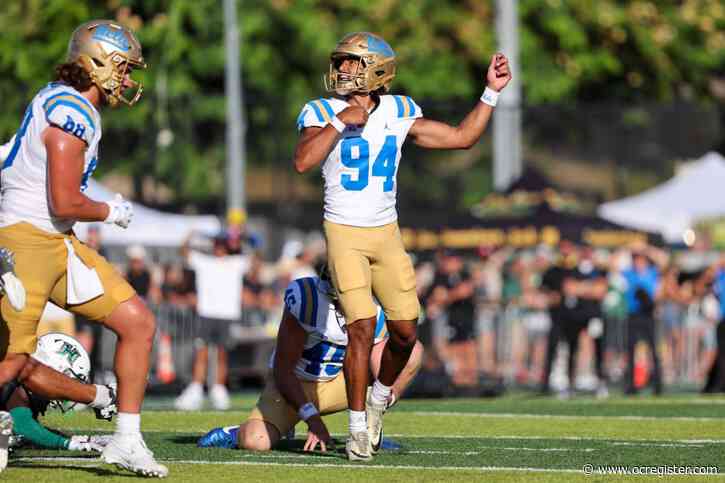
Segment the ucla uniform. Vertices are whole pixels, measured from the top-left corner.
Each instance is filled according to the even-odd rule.
[[[102,295],[87,302],[75,305],[70,310],[92,320],[101,320],[111,313],[116,306],[134,295],[134,291],[103,257],[77,240],[71,230],[76,220],[54,217],[49,204],[47,154],[42,134],[51,126],[59,128],[83,141],[87,145],[81,182],[81,190],[85,189],[98,161],[98,147],[101,137],[101,118],[95,107],[75,89],[62,83],[52,83],[38,92],[26,110],[19,129],[10,144],[5,147],[2,161],[0,211],[0,246],[5,246],[14,252],[16,261],[16,274],[22,280],[27,292],[27,302],[24,311],[17,312],[11,308],[6,298],[2,299],[1,312],[8,326],[0,326],[0,360],[6,352],[19,353],[33,353],[36,343],[36,326],[48,298],[61,307],[66,307],[68,252],[66,240],[70,242],[74,252],[87,267],[95,269],[104,291]]]
[[[397,223],[396,197],[397,191],[397,174],[402,153],[402,146],[413,123],[422,116],[422,110],[409,96],[382,95],[363,128],[348,126],[322,165],[325,188],[324,197],[324,227],[328,245],[328,261],[334,282],[340,295],[340,301],[348,323],[375,316],[376,310],[373,294],[379,299],[388,320],[413,320],[418,318],[420,308],[415,290],[415,276],[411,261],[405,252]],[[334,116],[350,105],[343,100],[331,98],[313,100],[305,105],[297,121],[298,129],[325,127]]]
[[[295,374],[301,381],[303,389],[309,400],[313,402],[323,415],[338,412],[347,408],[347,401],[344,376],[342,367],[348,342],[344,319],[336,310],[327,294],[329,289],[326,282],[316,277],[294,279],[285,290],[285,308],[297,321],[307,334],[302,355],[295,367]],[[249,419],[263,420],[275,426],[282,434],[286,434],[299,420],[297,413],[286,401],[270,379]],[[377,322],[375,330],[375,343],[383,341],[388,335],[382,310],[378,310]]]

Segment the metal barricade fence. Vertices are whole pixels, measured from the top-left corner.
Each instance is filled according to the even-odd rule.
[[[679,325],[681,350],[675,353],[671,343],[671,336],[663,321],[656,317],[656,344],[665,383],[692,390],[703,383],[703,374],[707,369],[710,358],[716,347],[714,323],[698,312],[699,308],[695,305],[688,307],[690,315],[683,314],[683,319]],[[515,304],[509,304],[499,308],[494,321],[496,373],[509,385],[515,384],[517,366],[515,358],[517,345],[523,343],[519,339],[530,336],[524,326],[521,309]],[[628,319],[604,318],[605,371],[611,383],[622,383],[626,368],[627,346],[629,324]],[[579,366],[579,377],[583,371],[587,375],[594,375],[594,354],[592,353],[586,367]],[[648,353],[645,364],[651,373],[651,359]],[[569,350],[564,341],[559,342],[560,349]],[[554,366],[563,369],[562,365]]]
[[[191,381],[194,347],[198,324],[196,312],[188,308],[165,303],[158,305],[149,305],[156,318],[157,328],[152,346],[152,351],[149,378],[149,385],[185,384]],[[103,329],[100,341],[98,341],[100,353],[99,361],[101,366],[95,368],[96,379],[104,383],[113,380],[113,363],[117,338],[112,331]]]
[[[198,328],[198,318],[196,312],[186,307],[182,307],[169,304],[162,304],[152,307],[157,323],[157,329],[154,340],[150,374],[150,381],[157,384],[188,383],[191,379],[195,340]]]
[[[198,328],[198,318],[193,310],[169,304],[151,306],[157,321],[157,329],[154,340],[149,379],[150,385],[182,385],[188,383],[191,379],[195,341]],[[690,316],[681,323],[682,349],[678,355],[672,356],[670,345],[665,342],[666,331],[662,322],[657,320],[657,345],[664,374],[670,376],[666,383],[692,388],[702,383],[702,374],[707,368],[707,350],[714,350],[714,326],[700,317]],[[513,304],[499,309],[494,319],[493,328],[495,336],[495,360],[498,373],[508,385],[515,383],[516,364],[514,350],[518,333],[528,335],[522,325],[521,310]],[[628,320],[605,319],[605,359],[606,371],[611,381],[619,383],[624,375],[628,330]],[[101,351],[100,368],[96,367],[96,374],[107,374],[101,380],[105,382],[112,377],[116,337],[110,330],[104,330],[99,347]],[[269,341],[253,338],[246,338],[247,346]],[[584,368],[585,372],[594,374],[593,356],[588,366]],[[253,367],[253,360],[243,365]]]

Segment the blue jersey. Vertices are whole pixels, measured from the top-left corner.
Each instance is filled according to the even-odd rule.
[[[284,298],[286,311],[292,314],[307,334],[302,355],[295,368],[295,373],[300,379],[316,381],[325,381],[333,379],[341,372],[348,340],[344,317],[336,309],[328,295],[329,285],[317,277],[307,277],[294,280],[287,287]],[[387,336],[384,313],[379,306],[375,334],[375,344]]]
[[[622,274],[627,284],[625,295],[627,302],[629,314],[634,314],[640,312],[640,303],[636,296],[637,289],[644,289],[654,302],[659,283],[659,271],[654,267],[649,267],[641,272],[631,269],[624,271]]]
[[[717,269],[713,283],[713,291],[717,298],[720,304],[720,318],[725,320],[725,270],[721,269]]]

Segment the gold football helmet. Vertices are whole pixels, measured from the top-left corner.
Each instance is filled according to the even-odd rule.
[[[368,32],[356,32],[347,35],[339,42],[331,55],[330,61],[329,74],[324,77],[326,89],[335,92],[339,95],[347,95],[353,92],[370,93],[382,88],[387,92],[394,77],[396,69],[395,54],[393,50],[385,40],[379,36]],[[341,72],[339,68],[344,60],[351,57],[359,60],[356,72],[352,73]]]
[[[131,106],[139,100],[143,91],[143,85],[132,80],[132,88],[124,87],[124,79],[129,70],[135,68],[146,68],[141,49],[141,44],[131,30],[112,21],[104,20],[94,20],[83,24],[74,31],[68,46],[67,61],[77,63],[83,67],[89,75],[92,81],[100,90],[103,94],[107,103],[113,108],[121,102]],[[132,95],[124,96],[127,90],[131,91]]]

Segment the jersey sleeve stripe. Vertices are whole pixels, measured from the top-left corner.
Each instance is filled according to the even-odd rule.
[[[374,336],[375,339],[379,338],[386,326],[385,321],[385,316],[383,310],[379,309],[378,310],[378,314],[377,321],[375,329]]]
[[[83,97],[68,91],[62,91],[51,96],[46,99],[43,105],[43,109],[45,110],[51,101],[62,96],[71,98],[77,100],[86,106],[90,110],[92,111],[91,105],[88,100]]]
[[[325,120],[321,111],[320,108],[317,103],[313,101],[308,104],[312,107],[317,117],[319,122],[325,122]]]
[[[412,107],[407,96],[401,96],[404,104],[405,109],[404,110],[404,117],[407,118],[411,116],[412,115],[411,108]]]
[[[400,96],[396,95],[392,97],[394,97],[397,106],[398,118],[400,118],[404,117],[404,108],[402,100],[401,101]]]
[[[334,116],[335,118],[335,113],[333,109],[328,100],[324,99],[320,99],[321,102],[324,108],[330,119],[331,120]]]
[[[317,321],[318,313],[318,306],[319,300],[318,293],[314,279],[308,279],[311,291],[312,305],[312,314],[311,325],[316,325]]]
[[[318,117],[322,116],[320,120],[322,122],[324,122],[329,123],[332,117],[328,114],[327,110],[324,105],[322,100],[315,100],[314,102],[313,100],[313,105],[317,107]]]
[[[49,106],[54,100],[59,99],[74,100],[80,103],[85,109],[87,114],[92,118],[93,116],[93,110],[88,100],[81,96],[72,93],[70,92],[64,91],[53,95],[49,97],[43,104],[43,109],[47,111]]]
[[[95,125],[91,117],[88,113],[85,108],[78,103],[73,101],[62,99],[58,99],[51,104],[46,112],[46,117],[49,118],[52,112],[59,106],[65,106],[73,108],[84,116],[88,122],[90,127],[95,131]]]
[[[409,108],[407,117],[413,116],[417,113],[416,112],[415,106],[411,98],[407,96],[404,97],[407,106]]]
[[[295,280],[299,288],[300,292],[300,315],[302,318],[306,317],[306,311],[307,303],[306,294],[302,280]],[[298,322],[306,323],[306,320],[301,320]]]
[[[316,299],[313,291],[311,282],[309,278],[301,279],[302,288],[304,292],[303,299],[307,302],[302,309],[302,313],[305,323],[311,326],[316,326],[316,318],[313,316],[316,311]]]

